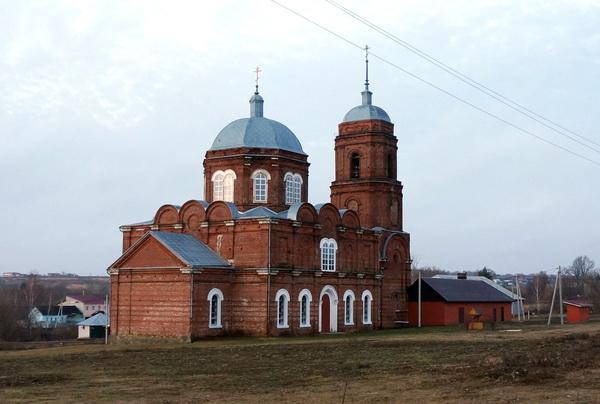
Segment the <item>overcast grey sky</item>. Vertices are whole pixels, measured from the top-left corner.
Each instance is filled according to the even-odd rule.
[[[348,109],[359,104],[363,78],[363,53],[267,1],[0,1],[0,218],[5,229],[0,236],[0,271],[76,272],[82,274],[101,274],[120,255],[121,237],[118,225],[152,218],[157,208],[166,203],[178,204],[203,197],[202,161],[216,134],[230,121],[248,115],[248,101],[254,86],[252,69],[262,67],[261,93],[265,99],[265,115],[286,124],[299,138],[311,159],[310,201],[316,203],[329,200],[329,184],[333,177],[333,144],[337,126]],[[499,272],[550,270],[584,253],[600,261],[600,168],[536,140],[459,103],[375,59],[370,65],[374,103],[384,108],[392,118],[399,141],[399,178],[404,183],[405,230],[412,234],[412,253],[421,265],[435,265],[448,270],[491,268]],[[600,143],[600,1],[432,1],[338,0],[346,6],[461,71],[563,125]],[[322,1],[279,0],[295,9],[422,77],[548,139],[600,161],[600,155],[571,142],[488,99]]]

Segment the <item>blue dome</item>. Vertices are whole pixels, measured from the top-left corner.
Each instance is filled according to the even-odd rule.
[[[388,114],[381,108],[374,105],[360,105],[351,109],[344,117],[343,122],[348,122],[364,120],[381,120],[386,121],[391,123],[391,120]]]
[[[222,129],[214,141],[210,150],[219,150],[243,147],[281,149],[301,154],[305,154],[299,141],[292,131],[284,125],[277,121],[262,117],[252,117],[235,120]]]
[[[244,118],[233,121],[220,131],[209,150],[219,150],[244,147],[255,148],[264,148],[279,149],[293,152],[301,154],[305,154],[299,141],[292,131],[284,125],[279,122],[263,117],[263,99],[258,93],[258,88],[256,92],[250,100],[251,114],[250,118]]]
[[[389,116],[383,109],[372,104],[372,92],[368,88],[368,80],[365,83],[365,90],[361,92],[362,98],[362,104],[351,109],[344,117],[343,122],[350,122],[364,120],[381,120],[392,123]]]

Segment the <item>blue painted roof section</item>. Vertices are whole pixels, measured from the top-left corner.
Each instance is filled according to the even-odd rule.
[[[190,234],[166,232],[155,231],[151,231],[150,235],[160,242],[176,256],[192,268],[215,267],[230,267],[229,263],[212,250],[205,244]]]
[[[152,219],[145,221],[141,222],[124,225],[120,226],[121,227],[135,226],[146,225],[151,225],[154,223],[154,219]]]
[[[106,327],[108,321],[107,320],[107,315],[103,313],[99,313],[89,318],[78,323],[77,325],[82,326],[101,326]]]
[[[239,219],[250,218],[255,218],[268,217],[266,218],[280,217],[278,213],[266,207],[259,206],[251,209],[245,212],[241,212],[239,215]]]
[[[301,154],[305,154],[299,141],[292,131],[280,122],[259,116],[259,117],[242,118],[234,121],[229,124],[219,133],[214,141],[210,150],[219,150],[243,147],[281,149]]]
[[[360,105],[353,108],[344,116],[343,122],[350,122],[364,120],[381,120],[392,123],[388,114],[381,108],[374,105],[367,104],[369,105]]]
[[[381,120],[392,123],[389,116],[383,109],[372,104],[372,92],[368,88],[368,80],[365,83],[365,88],[363,92],[361,92],[362,98],[362,104],[351,109],[345,116],[343,122],[349,122],[365,120]]]

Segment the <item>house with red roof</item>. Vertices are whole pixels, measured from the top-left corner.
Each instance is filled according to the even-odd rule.
[[[84,294],[80,295],[67,295],[63,301],[58,305],[64,307],[70,306],[77,307],[83,314],[85,318],[89,318],[95,314],[101,312],[106,313],[106,303],[104,298],[98,296],[92,295],[87,295]]]

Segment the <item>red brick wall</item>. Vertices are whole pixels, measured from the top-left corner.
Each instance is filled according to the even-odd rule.
[[[126,270],[120,269],[118,275],[111,275],[111,335],[119,337],[171,337],[186,338],[190,336],[190,320],[189,316],[190,300],[190,290],[189,275],[183,275],[178,269],[160,270]]]
[[[496,309],[497,316],[496,321],[501,321],[501,309],[504,308],[504,320],[509,321],[512,319],[510,303],[456,303],[434,302],[422,302],[422,325],[448,325],[459,324],[459,308],[464,308],[465,318],[465,323],[472,321],[472,317],[469,315],[469,311],[474,307],[483,314],[481,319],[485,322],[489,322],[493,321],[493,309]],[[418,325],[418,306],[417,302],[408,302],[409,312],[409,321],[411,325]]]

